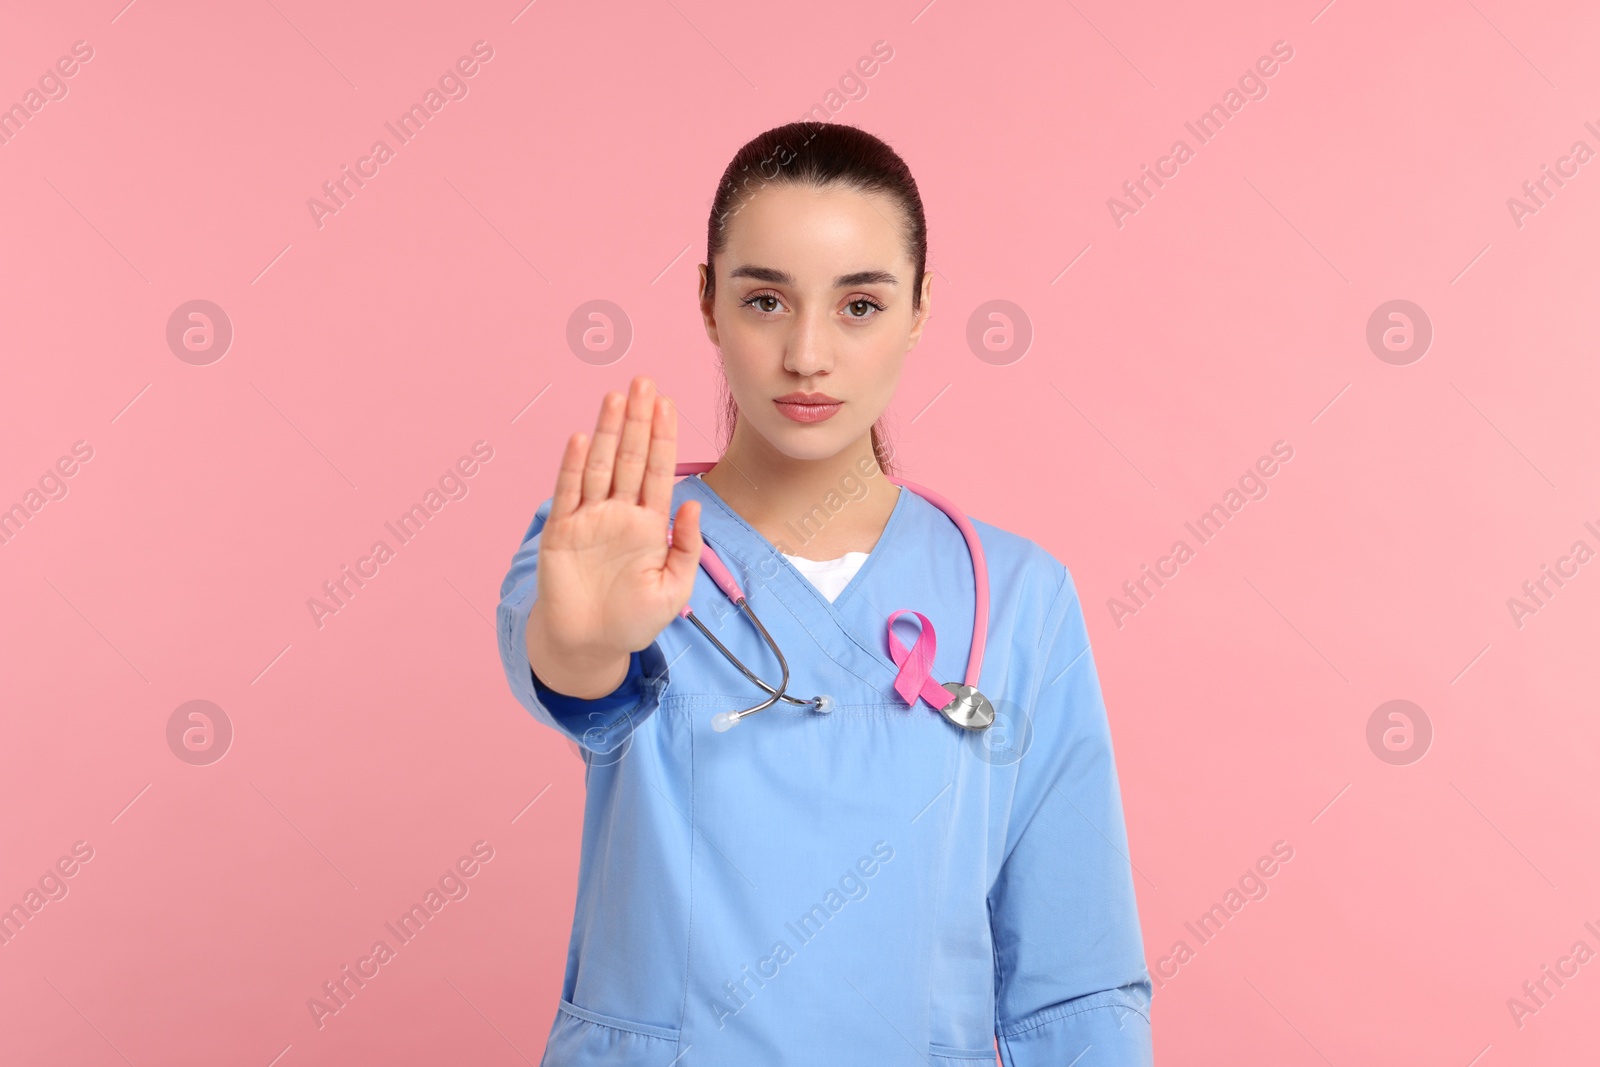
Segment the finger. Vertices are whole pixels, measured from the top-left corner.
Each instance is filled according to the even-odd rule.
[[[589,447],[589,440],[586,434],[578,433],[569,438],[563,453],[553,496],[552,508],[547,521],[553,521],[570,514],[578,507],[581,496],[581,478]]]
[[[664,569],[668,573],[671,585],[681,591],[683,603],[687,603],[694,584],[702,553],[702,540],[699,528],[700,502],[696,500],[687,500],[679,508],[672,529],[672,541]]]
[[[656,394],[654,386],[649,378],[640,376],[633,379],[627,401],[624,421],[615,461],[611,492],[613,498],[636,504],[640,502],[640,487],[647,461],[651,435]]]
[[[641,499],[642,504],[665,515],[669,513],[674,484],[677,446],[677,414],[675,405],[667,398],[659,396],[655,399],[648,456]]]
[[[606,499],[610,494],[614,460],[623,414],[622,396],[609,390],[602,400],[582,479],[582,501],[587,503]]]

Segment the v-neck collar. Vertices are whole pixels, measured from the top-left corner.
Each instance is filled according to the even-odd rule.
[[[762,551],[770,553],[789,576],[791,585],[802,589],[815,600],[815,609],[827,615],[839,632],[848,636],[853,644],[869,655],[873,662],[892,677],[898,669],[887,654],[881,634],[876,641],[870,641],[856,630],[838,608],[861,589],[877,563],[888,552],[893,551],[901,529],[909,520],[906,515],[914,505],[910,499],[916,494],[902,486],[883,530],[861,566],[832,603],[762,534],[732,508],[696,473],[679,482],[714,508],[716,513]],[[716,547],[737,559],[748,569],[753,569],[757,563],[745,546],[711,532],[710,539],[719,543]],[[888,612],[882,612],[883,626],[887,624]],[[707,533],[702,509],[702,534]]]

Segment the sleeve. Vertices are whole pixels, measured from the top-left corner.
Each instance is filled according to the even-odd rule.
[[[658,641],[632,656],[628,677],[614,693],[590,701],[551,692],[534,675],[527,654],[526,636],[529,616],[537,594],[537,559],[542,530],[553,505],[552,497],[540,504],[501,584],[496,623],[497,637],[502,662],[513,695],[536,719],[578,743],[591,754],[621,754],[633,731],[658,708],[661,694],[668,682],[668,666]]]
[[[581,698],[557,692],[551,689],[534,673],[534,686],[539,699],[552,713],[569,715],[573,714],[612,711],[638,698],[642,676],[641,653],[635,652],[630,654],[628,671],[623,680],[611,693],[598,698]]]
[[[1041,626],[1036,691],[1026,709],[1004,857],[988,897],[997,978],[996,1033],[1003,1067],[1132,1067],[1153,1062],[1149,1015],[1153,989],[1146,965],[1109,726],[1078,595],[1071,577],[1062,566],[1062,584]]]

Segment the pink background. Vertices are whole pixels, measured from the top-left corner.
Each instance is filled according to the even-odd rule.
[[[11,6],[0,34],[0,104],[18,101],[80,39],[94,54],[0,150],[4,388],[0,392],[0,508],[19,503],[79,440],[94,453],[0,550],[2,702],[0,904],[15,904],[79,840],[94,854],[0,951],[0,1060],[8,1064],[536,1064],[557,1003],[574,896],[584,774],[571,748],[531,720],[506,690],[491,624],[501,578],[571,432],[590,427],[602,391],[649,373],[684,410],[684,459],[714,456],[716,365],[692,301],[710,194],[731,153],[755,132],[801,117],[880,39],[894,54],[835,115],[888,139],[917,174],[929,217],[934,316],[890,415],[905,475],[947,493],[971,514],[1038,540],[1071,567],[1081,592],[1116,740],[1163,1064],[1552,1064],[1594,1057],[1600,962],[1590,961],[1520,1027],[1506,1002],[1600,925],[1596,728],[1600,563],[1589,562],[1519,627],[1506,602],[1600,523],[1594,309],[1600,161],[1591,161],[1519,226],[1506,202],[1600,125],[1597,8],[1568,2],[1125,4],[720,3],[367,5],[99,1]],[[306,1004],[478,840],[494,849],[469,889],[319,1029]],[[319,629],[306,602],[356,560],[478,440],[494,451],[431,523]],[[478,39],[494,57],[320,229],[305,202],[371,146]],[[1294,457],[1136,614],[1117,621],[1106,602],[1159,557],[1278,440]],[[568,316],[596,298],[619,304],[634,330],[626,355],[599,367],[567,347]],[[1393,298],[1421,306],[1435,335],[1422,359],[1396,366],[1367,346],[1368,317]],[[168,318],[196,298],[220,305],[235,333],[223,358],[194,366],[167,346]],[[222,760],[191,766],[168,745],[168,720],[191,699],[220,706],[235,734]],[[1373,709],[1395,698],[1420,706],[1434,735],[1422,759],[1392,765],[1366,740]],[[1294,53],[1208,145],[1184,130],[1278,40]],[[1186,930],[1279,840],[1295,854],[1207,945]],[[966,340],[969,319],[989,300],[1011,300],[1032,324],[1031,348],[979,359]],[[1183,137],[1196,154],[1119,228],[1106,202]]]

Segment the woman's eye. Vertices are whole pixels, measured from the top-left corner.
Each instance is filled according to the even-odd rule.
[[[751,306],[764,313],[774,313],[781,305],[781,301],[775,296],[771,294],[757,294],[743,301],[744,306]]]
[[[847,317],[859,320],[865,320],[885,310],[885,305],[869,297],[860,297],[847,302],[844,306]],[[783,309],[782,299],[776,295],[768,293],[758,293],[742,300],[741,305],[749,307],[763,314],[773,314]]]

